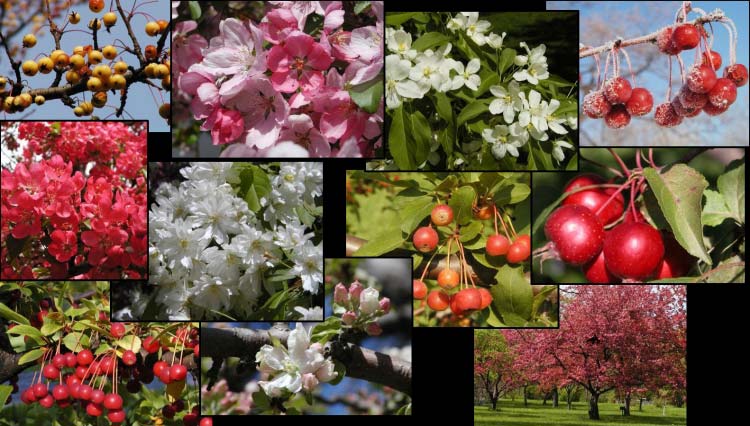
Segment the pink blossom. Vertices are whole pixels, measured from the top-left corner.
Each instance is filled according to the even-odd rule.
[[[221,99],[224,105],[237,110],[242,113],[244,120],[244,126],[246,130],[245,143],[250,147],[256,147],[260,149],[271,147],[278,139],[281,129],[289,114],[289,107],[284,97],[276,91],[268,79],[260,78],[246,79],[235,96],[226,97],[221,93]]]
[[[324,10],[319,1],[269,1],[268,3],[282,8],[289,9],[298,21],[299,28],[304,28],[308,14],[315,13],[321,16],[325,14]]]
[[[382,327],[376,322],[374,322],[367,325],[366,330],[367,334],[371,336],[377,336],[381,334],[382,334]]]
[[[348,301],[348,291],[343,284],[344,283],[340,283],[335,286],[334,291],[334,303],[341,305],[345,305]]]
[[[237,93],[242,89],[244,81],[254,76],[262,74],[266,69],[265,55],[262,47],[263,35],[261,31],[251,23],[245,24],[237,19],[229,18],[220,23],[220,36],[214,37],[211,41],[210,48],[206,51],[203,64],[215,77],[233,75],[233,77],[221,85],[220,92],[222,96],[231,96]]]
[[[173,39],[173,45],[172,60],[175,65],[175,69],[178,74],[186,72],[191,65],[202,60],[202,50],[208,47],[208,42],[201,36],[197,34],[188,35],[188,33],[196,29],[198,24],[194,21],[184,21],[176,24]]]
[[[236,140],[242,133],[244,129],[244,124],[240,112],[233,110],[229,110],[221,108],[217,108],[207,119],[201,128],[203,130],[211,130],[212,144],[217,145],[227,144]]]
[[[346,311],[342,316],[342,322],[347,325],[351,325],[356,319],[356,315],[354,312],[350,311]]]
[[[279,140],[292,141],[308,149],[310,153],[313,157],[327,157],[330,153],[330,145],[316,127],[315,129],[312,119],[307,115],[302,114],[300,115],[291,115],[288,117],[285,129],[281,133]]]
[[[301,30],[298,26],[298,22],[290,10],[281,8],[268,12],[259,27],[263,30],[265,40],[275,45],[280,43],[292,32],[296,30]]]
[[[215,109],[219,107],[219,92],[217,87],[212,83],[204,83],[199,86],[196,91],[195,96],[191,102],[191,110],[196,120],[197,119],[206,119]]]
[[[379,306],[382,311],[383,309],[384,314],[390,313],[389,312],[391,308],[391,303],[389,298],[385,297],[379,301]]]
[[[325,94],[314,98],[313,105],[314,110],[318,112],[322,112],[320,123],[320,131],[330,143],[340,139],[347,139],[350,135],[359,139],[364,131],[365,123],[368,117],[367,113],[359,109],[356,104],[352,101],[348,92],[342,90],[329,94]]]
[[[268,67],[273,73],[271,80],[275,89],[281,92],[288,93],[295,92],[301,85],[302,91],[315,91],[323,84],[323,76],[322,71],[327,70],[333,61],[333,59],[320,44],[316,42],[310,35],[297,31],[287,37],[285,44],[274,46],[268,53]]]
[[[339,1],[332,1],[326,8],[324,15],[325,15],[324,22],[324,29],[325,33],[330,33],[344,24],[344,11],[342,8],[342,3]]]
[[[263,156],[277,158],[305,158],[309,157],[308,151],[303,147],[293,142],[287,141],[281,142],[274,145],[263,152]]]
[[[363,157],[363,152],[357,142],[356,138],[352,137],[348,139],[340,142],[340,148],[332,150],[332,156],[339,158],[359,158]]]
[[[258,157],[258,149],[249,147],[243,143],[238,143],[229,145],[220,155],[220,157],[225,158],[239,158]]]

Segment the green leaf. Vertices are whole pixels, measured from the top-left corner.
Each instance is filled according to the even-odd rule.
[[[12,392],[13,391],[13,387],[8,385],[0,385],[0,411],[1,413],[3,409],[8,398]]]
[[[8,329],[8,334],[19,335],[27,336],[40,342],[44,341],[43,340],[43,336],[39,329],[36,328],[29,325],[18,325],[9,330]]]
[[[39,349],[35,349],[28,352],[21,356],[18,361],[18,365],[22,365],[36,360],[40,358],[44,354],[45,350],[40,348]]]
[[[201,11],[200,5],[198,1],[189,1],[189,10],[191,15],[191,19],[194,20],[198,20],[201,16],[202,12]]]
[[[517,54],[515,50],[510,48],[506,48],[502,50],[498,64],[498,73],[501,74],[505,72],[512,64]]]
[[[710,283],[745,283],[745,279],[744,275],[745,271],[745,262],[738,256],[736,255],[723,261],[715,268],[705,274],[706,278],[705,282]]]
[[[43,335],[46,336],[50,336],[63,328],[63,325],[59,323],[49,321],[45,321],[40,330]]]
[[[401,219],[401,230],[407,234],[411,234],[412,232],[423,219],[429,215],[435,203],[433,197],[429,196],[420,196],[403,203],[399,208],[399,215]]]
[[[511,325],[507,314],[513,314],[528,321],[531,315],[533,300],[533,294],[531,286],[524,276],[522,267],[512,267],[506,264],[500,268],[495,276],[497,284],[491,287],[490,291],[493,297],[493,303],[501,314],[506,323]]]
[[[20,324],[24,325],[28,325],[30,324],[29,320],[25,317],[17,313],[4,304],[0,302],[0,317],[4,318],[9,321],[13,321]]]
[[[486,102],[482,101],[475,101],[470,103],[465,107],[461,111],[457,119],[457,126],[459,127],[467,121],[480,115],[488,111],[488,106]]]
[[[252,393],[254,407],[261,412],[267,411],[271,409],[270,400],[262,388],[256,392]]]
[[[474,96],[478,97],[484,94],[490,87],[499,83],[500,82],[500,78],[498,74],[490,70],[486,70],[480,74],[482,79],[481,83],[477,90],[474,92]]]
[[[481,221],[472,221],[467,225],[461,227],[460,232],[460,236],[459,240],[463,243],[473,240],[478,235],[483,231],[484,226]]]
[[[718,188],[725,200],[727,206],[735,219],[740,223],[744,225],[745,221],[745,164],[743,163],[738,167],[734,168],[726,172],[718,178],[717,184]]]
[[[411,47],[415,50],[420,51],[420,52],[434,47],[440,45],[449,41],[451,39],[449,37],[441,33],[437,32],[429,32],[424,34],[414,41]]]
[[[440,92],[435,92],[435,103],[436,109],[438,116],[447,122],[452,126],[453,120],[453,112],[451,104],[449,99],[445,94]]]
[[[391,26],[398,26],[410,20],[414,20],[421,23],[426,23],[429,21],[429,17],[425,13],[419,12],[400,12],[398,13],[386,13],[386,25]]]
[[[355,14],[359,14],[363,12],[365,10],[371,5],[371,1],[356,1],[355,5],[353,9],[353,10]]]
[[[424,162],[429,154],[432,137],[432,132],[429,123],[421,111],[416,111],[412,114],[411,121],[411,134],[415,142],[415,148],[413,152],[415,164],[418,165]]]
[[[331,316],[323,322],[318,324],[312,329],[311,342],[315,343],[316,342],[324,344],[330,340],[331,338],[339,333],[341,329],[341,321],[339,317]]]
[[[73,332],[65,335],[63,342],[64,346],[72,352],[76,352],[83,348],[90,346],[90,340],[88,335],[84,335],[79,332]]]
[[[500,186],[499,190],[495,193],[493,198],[496,203],[501,205],[516,204],[528,198],[531,192],[529,186],[523,183],[513,183],[506,181]]]
[[[703,194],[706,198],[706,202],[701,215],[701,219],[704,225],[714,227],[720,225],[724,220],[732,217],[732,214],[729,210],[723,196],[718,192],[708,189]]]
[[[552,158],[550,153],[545,151],[541,146],[541,142],[537,141],[533,141],[529,143],[530,153],[534,160],[535,165],[534,169],[539,170],[554,170],[555,168],[552,162]],[[531,167],[528,168],[532,169]]]
[[[415,165],[412,159],[414,157],[408,152],[404,122],[404,116],[403,105],[392,111],[392,120],[390,124],[388,144],[390,152],[398,168],[402,170],[413,170]]]
[[[453,210],[456,223],[463,225],[472,220],[472,208],[476,195],[474,188],[467,186],[463,186],[453,192],[449,201],[448,204]]]
[[[341,382],[342,381],[346,374],[346,368],[344,364],[339,361],[335,360],[334,361],[335,371],[338,373],[336,377],[328,383],[331,385],[335,385]]]
[[[115,342],[116,345],[126,350],[131,350],[136,353],[140,352],[141,346],[141,340],[137,335],[131,334],[123,337]]]
[[[405,239],[399,230],[391,229],[382,232],[372,239],[363,245],[360,249],[353,253],[353,256],[360,257],[379,256],[400,247],[405,241]]]
[[[362,84],[352,86],[348,91],[352,100],[361,108],[371,114],[377,112],[384,89],[382,75],[380,76]]]
[[[708,185],[703,175],[685,164],[676,164],[664,173],[659,173],[653,168],[644,168],[644,174],[664,216],[668,222],[677,240],[689,253],[710,265],[712,261],[704,245],[701,218],[701,204],[703,192]]]
[[[546,299],[548,295],[554,291],[556,291],[558,287],[554,285],[547,285],[538,293],[534,297],[532,307],[532,311],[531,318],[536,318],[538,311],[542,304]]]

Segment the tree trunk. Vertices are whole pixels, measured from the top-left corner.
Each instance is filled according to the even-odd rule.
[[[543,396],[543,405],[546,405],[547,400],[549,396],[549,394],[548,393],[544,393]]]
[[[588,412],[590,420],[599,420],[598,402],[599,394],[597,394],[592,392],[589,401],[589,407],[590,407]]]
[[[643,398],[639,398],[639,412],[642,411],[643,402]]]
[[[498,399],[494,397],[491,398],[492,410],[495,411],[497,410],[497,403]]]
[[[625,409],[623,413],[623,416],[630,416],[630,409],[631,397],[630,393],[627,393],[625,397]]]
[[[528,406],[527,393],[527,386],[524,386],[523,388],[524,406],[526,407]]]
[[[556,386],[552,391],[552,399],[553,407],[557,408],[559,405],[559,401],[558,390]]]

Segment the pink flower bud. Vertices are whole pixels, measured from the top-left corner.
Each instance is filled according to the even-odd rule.
[[[342,322],[347,325],[349,325],[353,324],[356,319],[356,315],[355,313],[351,311],[346,311],[342,316]]]
[[[317,342],[310,345],[310,349],[317,352],[322,354],[324,349],[323,345],[321,345],[321,344]]]
[[[379,306],[382,311],[383,309],[384,314],[385,314],[389,313],[391,306],[390,299],[386,297],[383,297],[379,302]]]
[[[350,299],[353,301],[359,301],[360,295],[364,288],[359,282],[360,281],[354,281],[349,287],[349,291]]]
[[[348,292],[345,286],[341,282],[335,286],[334,291],[334,303],[341,305],[346,305],[348,298]]]
[[[302,384],[304,389],[308,391],[311,391],[318,386],[319,382],[319,381],[315,374],[309,373],[305,373],[302,377]]]
[[[368,324],[366,328],[366,331],[368,335],[373,336],[377,336],[381,334],[382,333],[382,329],[380,325],[376,322],[371,322],[373,323]]]

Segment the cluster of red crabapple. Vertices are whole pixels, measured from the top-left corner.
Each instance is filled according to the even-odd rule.
[[[491,304],[493,299],[490,291],[483,287],[477,287],[468,266],[458,230],[454,229],[447,242],[447,266],[438,273],[437,282],[441,289],[429,292],[424,282],[431,260],[425,268],[421,278],[413,280],[413,297],[420,300],[427,298],[427,305],[436,312],[450,308],[455,315],[461,317],[486,308]],[[494,206],[486,205],[475,209],[474,216],[482,221],[494,217],[495,221],[495,234],[487,239],[485,250],[489,257],[506,256],[508,263],[519,263],[525,261],[530,253],[530,239],[528,235],[518,235],[511,245],[509,234],[503,218]],[[418,227],[413,236],[414,247],[421,252],[428,253],[436,249],[439,241],[438,233],[430,226]],[[452,208],[445,204],[437,204],[431,212],[431,223],[437,226],[447,226],[451,224],[454,216]],[[453,241],[457,245],[459,256],[459,272],[450,268],[450,248]],[[501,219],[506,237],[498,233],[497,218]],[[459,291],[452,294],[446,292],[458,287]]]
[[[711,116],[719,115],[727,110],[737,97],[737,88],[746,84],[748,80],[748,70],[743,64],[731,64],[724,69],[723,78],[718,78],[715,72],[721,67],[722,59],[719,53],[706,48],[701,57],[701,63],[693,65],[683,78],[685,83],[672,99],[656,107],[654,118],[657,124],[664,127],[672,127],[681,123],[683,119],[697,116],[702,111]],[[584,97],[583,108],[584,113],[591,118],[604,118],[606,125],[612,128],[621,128],[628,125],[632,116],[640,116],[648,114],[653,107],[653,96],[646,88],[632,88],[628,80],[618,75],[605,81],[602,89],[591,92]],[[661,52],[671,56],[696,48],[708,37],[703,25],[683,23],[676,26],[666,27],[659,32],[656,41],[657,46]]]
[[[603,187],[604,179],[595,174],[582,174],[571,180],[563,190],[567,195],[561,206],[551,213],[545,224],[545,233],[550,243],[542,249],[545,257],[557,258],[570,265],[580,266],[587,280],[592,283],[640,282],[649,278],[662,279],[684,276],[691,268],[695,261],[677,242],[672,234],[659,231],[646,222],[642,215],[631,205],[625,213],[622,189],[631,183],[626,183],[619,187]],[[606,232],[605,226],[616,225]]]

